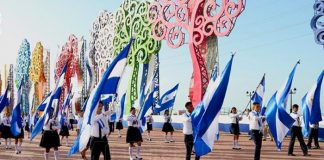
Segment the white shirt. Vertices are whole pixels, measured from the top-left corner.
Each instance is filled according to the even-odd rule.
[[[70,119],[74,119],[74,117],[73,113],[69,113],[68,117],[69,121]]]
[[[153,117],[150,115],[149,114],[146,118],[146,122],[150,124],[154,123],[153,122]]]
[[[315,123],[317,124],[310,124],[310,128],[313,128],[318,129],[319,127],[319,123]]]
[[[192,135],[193,133],[192,125],[191,114],[187,112],[183,114],[184,118],[183,123],[183,134],[188,135]]]
[[[290,112],[290,116],[296,121],[293,123],[293,126],[301,127],[301,118],[299,117],[301,117],[298,113],[292,112],[291,114]]]
[[[11,117],[4,116],[2,119],[2,121],[3,125],[8,126],[10,127],[11,125]]]
[[[55,121],[53,117],[52,119],[48,120],[48,123],[45,122],[44,126],[43,127],[44,130],[47,131],[54,130],[58,130],[59,128],[59,123],[56,119]],[[52,124],[52,129],[51,127]]]
[[[94,118],[94,122],[91,126],[90,136],[91,136],[99,138],[105,137],[104,136],[109,134],[109,127],[107,117],[102,113],[103,114],[96,115]],[[99,123],[103,126],[101,129],[101,137],[98,136],[100,136],[99,133],[99,126],[98,122]]]
[[[77,129],[80,129],[81,130],[83,119],[83,117],[80,117],[78,118]]]
[[[128,125],[128,126],[139,127],[139,125],[136,115],[132,115],[131,113],[131,115],[127,117]]]
[[[108,116],[109,118],[109,122],[115,122],[115,119],[112,119],[113,112],[111,111],[110,111]]]
[[[260,115],[258,112],[254,111],[253,111],[249,113],[249,115],[250,125],[249,123],[250,130],[262,130],[262,118],[263,118],[265,117],[261,116]]]
[[[171,123],[171,116],[169,115],[164,115],[165,124],[166,123]]]
[[[242,121],[242,116],[241,115],[236,113],[237,114],[231,113],[229,115],[230,119],[230,123],[236,124],[237,122],[238,124],[241,119]]]

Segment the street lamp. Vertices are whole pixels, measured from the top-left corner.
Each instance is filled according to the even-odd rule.
[[[250,92],[252,91],[246,91],[246,95],[249,97],[250,111],[252,110],[252,103],[251,100],[252,102],[252,97],[254,93],[254,91]]]
[[[293,98],[293,94],[296,94],[297,89],[296,88],[292,88],[294,89],[291,89],[289,93],[290,95],[290,113],[292,113],[292,109],[293,103],[292,104]]]

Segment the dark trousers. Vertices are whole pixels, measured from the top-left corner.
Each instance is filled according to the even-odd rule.
[[[114,122],[109,122],[109,126],[110,132],[114,132],[114,131],[115,126],[114,128],[115,124]]]
[[[105,137],[101,138],[91,137],[90,142],[91,156],[91,160],[99,160],[99,159],[101,152],[104,156],[104,160],[109,160],[111,159],[109,147],[107,138]]]
[[[254,160],[260,160],[261,149],[262,145],[262,138],[263,136],[260,130],[251,130],[251,136],[254,142],[255,146]]]
[[[312,144],[312,140],[314,137],[314,142],[316,147],[321,147],[319,146],[318,137],[318,133],[319,129],[317,128],[310,128],[310,130],[308,138],[308,142],[307,144],[308,148],[311,148]]]
[[[190,160],[191,159],[191,155],[194,144],[193,139],[193,135],[185,135],[184,140],[186,148],[186,160]],[[199,160],[200,158],[201,157],[197,156],[196,155],[195,160]]]
[[[70,123],[71,129],[73,132],[73,124],[74,120],[72,119],[70,119],[69,121]]]
[[[301,130],[301,127],[293,126],[291,129],[291,139],[289,144],[288,153],[288,154],[292,154],[294,149],[294,145],[296,137],[297,137],[298,140],[300,144],[300,146],[304,154],[306,154],[308,152],[307,147],[304,141]]]

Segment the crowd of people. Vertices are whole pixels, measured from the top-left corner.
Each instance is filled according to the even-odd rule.
[[[117,118],[115,127],[115,119],[112,118],[112,109],[105,111],[103,102],[99,101],[94,122],[91,126],[90,138],[87,146],[84,150],[80,152],[82,159],[87,160],[86,151],[90,149],[92,160],[98,160],[102,153],[105,160],[111,159],[108,139],[110,134],[116,129],[118,132],[118,137],[122,138],[121,131],[124,128],[123,119]],[[273,141],[265,116],[260,114],[260,107],[259,103],[253,103],[253,110],[246,113],[239,113],[235,107],[231,108],[229,115],[230,121],[230,133],[233,134],[233,150],[240,150],[239,140],[240,132],[240,122],[243,118],[247,114],[249,121],[249,134],[255,145],[254,160],[260,160],[262,141],[266,141],[268,137]],[[69,116],[64,112],[63,122],[58,121],[54,114],[54,108],[50,113],[50,119],[44,123],[41,140],[39,146],[44,148],[44,160],[48,159],[50,150],[53,149],[55,159],[59,160],[59,148],[65,138],[65,145],[68,146],[69,142],[68,138],[70,135],[69,131],[74,130],[75,118],[70,112]],[[307,145],[304,141],[301,126],[301,117],[298,113],[299,106],[296,103],[292,108],[291,117],[295,120],[290,135],[291,137],[288,150],[288,156],[296,156],[293,152],[296,137],[300,144],[302,150],[305,156],[310,156],[309,149],[319,149],[318,134],[319,124],[310,124],[310,132]],[[6,108],[3,115],[0,120],[0,136],[4,141],[5,149],[12,149],[11,139],[14,139],[15,149],[15,154],[21,154],[21,147],[24,137],[24,129],[28,134],[28,139],[33,128],[29,124],[28,115],[23,115],[23,127],[20,135],[13,136],[10,129],[11,115],[9,109]],[[141,146],[143,141],[141,127],[137,117],[135,108],[131,106],[130,114],[127,118],[127,126],[126,143],[129,144],[129,156],[130,160],[141,160]],[[190,160],[193,152],[194,143],[193,130],[191,119],[191,115],[194,109],[190,101],[185,104],[186,111],[183,115],[183,125],[184,143],[186,150],[186,160]],[[174,142],[173,135],[174,130],[171,117],[169,110],[165,110],[164,115],[164,123],[161,131],[165,133],[164,142],[169,143]],[[150,134],[153,129],[153,116],[150,114],[146,116],[146,125],[147,141],[153,141]],[[83,114],[81,111],[77,117],[76,133],[80,135],[83,119]],[[311,147],[314,138],[315,147]],[[201,159],[196,155],[195,160]],[[132,153],[135,149],[136,154]]]

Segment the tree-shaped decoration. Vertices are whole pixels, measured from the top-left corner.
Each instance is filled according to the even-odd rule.
[[[214,0],[154,0],[149,8],[150,12],[149,18],[152,24],[152,29],[153,35],[156,40],[166,40],[169,47],[173,48],[177,48],[188,42],[193,65],[193,77],[194,81],[193,88],[194,91],[192,99],[193,104],[197,105],[201,100],[207,87],[209,81],[205,61],[203,56],[207,49],[206,45],[208,37],[218,36],[228,36],[234,27],[236,19],[242,12],[245,6],[245,0],[222,0],[221,2]]]
[[[114,55],[113,40],[115,35],[114,31],[115,23],[115,19],[114,14],[105,10],[104,10],[98,16],[93,24],[93,29],[91,32],[92,40],[91,44],[95,45],[94,46],[95,52],[95,56],[94,56],[96,64],[98,64],[99,78],[101,75],[110,64],[113,59]]]
[[[9,71],[8,79],[6,80],[8,80],[8,84],[10,93],[10,97],[8,109],[9,109],[10,113],[12,113],[11,111],[13,110],[14,102],[14,84],[13,73],[14,75],[13,70],[14,70],[13,68],[13,64],[10,64]]]
[[[132,44],[129,55],[128,60],[128,65],[132,67],[132,74],[131,79],[129,83],[129,88],[127,91],[127,97],[126,101],[129,108],[138,97],[137,83],[138,79],[139,65],[141,63],[148,63],[150,58],[152,54],[158,53],[161,47],[161,42],[154,39],[152,35],[151,24],[148,20],[149,8],[150,2],[144,1],[140,2],[136,0],[125,0],[116,13],[116,20],[114,44],[115,55],[119,54],[122,49],[126,46],[131,38],[135,38]]]
[[[24,85],[22,86],[23,94],[22,92],[21,106],[23,113],[27,113],[29,109],[29,102],[28,98],[30,86],[29,73],[30,61],[30,57],[31,53],[30,52],[30,45],[26,38],[24,39],[18,51],[17,61],[15,70],[16,76],[15,83],[17,88],[19,87],[22,81],[24,81]]]
[[[65,65],[67,65],[67,69],[65,75],[65,83],[63,87],[62,93],[60,97],[60,101],[59,104],[62,104],[64,100],[66,93],[70,90],[71,84],[71,79],[76,73],[78,80],[78,85],[81,86],[82,80],[82,79],[79,68],[78,48],[78,40],[73,34],[69,36],[68,40],[62,48],[62,49],[57,61],[55,71],[55,81],[57,81]]]
[[[44,66],[44,73],[46,81],[46,85],[44,91],[43,98],[49,94],[50,90],[50,71],[51,73],[50,66],[50,52],[48,49],[46,52],[46,56]]]
[[[35,108],[36,107],[41,103],[43,95],[42,94],[42,86],[45,81],[44,72],[43,53],[43,47],[41,43],[42,42],[37,42],[35,47],[33,51],[30,68],[29,69],[29,76],[34,86],[34,102],[34,106],[30,106]]]
[[[320,45],[323,45],[324,47],[324,27],[323,22],[324,22],[323,18],[324,12],[324,1],[322,0],[315,0],[315,3],[313,7],[314,9],[314,15],[312,19],[310,24],[315,36],[315,42]]]

